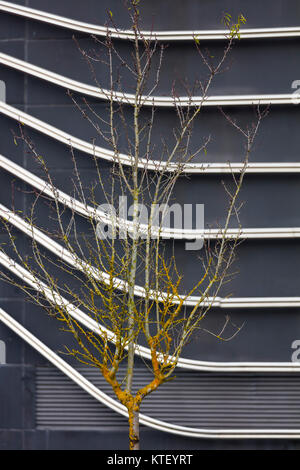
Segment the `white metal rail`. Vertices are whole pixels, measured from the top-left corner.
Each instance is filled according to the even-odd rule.
[[[96,221],[104,224],[113,225],[123,230],[133,232],[133,225],[132,221],[110,216],[99,208],[90,206],[79,201],[60,190],[55,187],[52,187],[50,183],[41,179],[0,154],[0,167],[12,174],[16,176],[40,191],[42,193],[54,199],[55,199],[80,215],[88,218],[92,218]],[[175,239],[203,239],[206,232],[207,238],[218,238],[221,234],[221,230],[199,230],[156,227],[152,226],[151,232],[154,237],[160,234],[161,237]],[[140,224],[139,229],[141,233],[147,233],[148,225],[144,224]],[[239,233],[237,229],[231,231],[227,238],[232,238]],[[300,229],[294,229],[294,236],[300,236]],[[249,237],[255,236],[255,229],[250,229]],[[275,229],[274,236],[276,237],[280,233],[280,229]],[[262,230],[262,236],[266,236],[268,231]]]
[[[0,113],[8,117],[26,125],[37,131],[66,145],[90,155],[112,162],[116,161],[127,166],[132,166],[132,159],[129,155],[123,154],[116,155],[111,151],[84,141],[50,125],[12,106],[0,101]],[[244,167],[244,163],[188,163],[182,165],[182,172],[188,174],[214,174],[225,173],[229,174],[241,172]],[[300,173],[300,162],[285,162],[275,163],[273,162],[255,163],[249,162],[246,167],[246,173]],[[178,170],[178,163],[172,162],[168,164],[162,161],[153,160],[149,160],[141,158],[139,161],[139,168],[148,170],[174,172]]]
[[[114,221],[104,212],[98,208],[96,209],[91,206],[86,205],[46,182],[32,173],[3,156],[0,154],[0,167],[24,181],[51,198],[54,198],[78,214],[87,217],[91,217],[97,221],[110,225],[114,222],[118,227],[132,231],[132,222],[128,220],[116,218]],[[228,239],[240,238],[241,239],[257,239],[264,238],[268,239],[287,238],[300,238],[300,227],[279,227],[269,228],[229,228],[224,235]],[[161,237],[176,239],[216,239],[223,236],[225,230],[219,229],[211,229],[197,230],[165,228],[161,227]],[[148,225],[140,224],[140,231],[146,233]],[[154,235],[158,229],[153,227]]]
[[[125,30],[106,27],[79,21],[35,9],[30,8],[10,2],[0,1],[0,10],[9,13],[72,30],[93,35],[105,37],[109,33],[114,38],[128,40],[134,39],[134,34],[132,30]],[[147,40],[168,41],[193,41],[196,37],[200,40],[225,40],[228,36],[229,30],[206,30],[184,31],[142,31],[140,36]],[[300,37],[300,26],[294,27],[262,28],[243,28],[240,33],[241,39],[278,38]]]
[[[204,99],[200,96],[187,97],[185,96],[174,97],[154,96],[146,96],[141,97],[141,104],[146,106],[167,107],[178,106],[182,107],[189,106],[227,106],[283,104],[291,104],[295,103],[295,95],[291,94],[268,94],[259,95],[239,95],[217,96],[209,96]],[[126,104],[133,105],[135,101],[135,97],[133,94],[117,92],[110,93],[111,91],[77,81],[50,71],[46,69],[39,67],[3,53],[0,53],[0,63],[11,68],[73,91],[104,100],[110,100],[111,96],[115,102]]]
[[[15,227],[42,245],[54,254],[80,271],[87,272],[97,280],[106,284],[110,282],[109,275],[86,263],[75,254],[71,252],[53,240],[48,236],[37,228],[32,225],[0,203],[0,216]],[[271,298],[265,297],[235,298],[226,298],[217,297],[213,298],[208,298],[202,302],[205,306],[211,304],[215,307],[224,308],[241,308],[245,307],[250,308],[292,307],[300,307],[300,297],[285,297]],[[189,306],[194,306],[198,304],[201,298],[197,296],[190,296],[185,298],[184,305]],[[127,290],[127,283],[118,278],[115,278],[115,287],[123,291]],[[145,291],[143,287],[135,285],[135,295],[138,297],[145,297]],[[155,299],[162,300],[167,297],[167,293],[161,292],[159,296],[154,292],[150,292],[151,299]],[[173,298],[173,304],[179,304],[180,298]]]
[[[88,316],[81,310],[59,294],[53,291],[44,283],[2,251],[0,251],[0,263],[12,273],[38,292],[42,293],[45,298],[63,308],[74,318],[78,321],[85,327],[99,335],[105,334],[109,341],[115,342],[115,337],[114,333]],[[201,371],[252,372],[300,372],[300,363],[294,362],[217,362],[193,360],[193,359],[180,358],[177,364],[178,367]],[[280,301],[282,306],[300,306],[300,298],[260,298],[255,298],[253,303],[251,298],[229,299],[216,298],[214,306],[219,307],[225,306],[228,300],[228,307],[236,306],[241,307],[245,306],[249,307],[264,306],[268,301],[270,305],[276,306],[276,302]],[[137,344],[135,347],[135,353],[146,359],[151,359],[151,353],[149,349]],[[257,305],[260,300],[261,305]],[[288,305],[290,300],[292,305]],[[65,256],[69,254],[66,251]],[[233,303],[236,301],[242,303]]]
[[[97,387],[85,378],[75,369],[55,353],[1,308],[0,309],[0,321],[9,328],[28,344],[37,351],[52,364],[90,395],[104,405],[127,418],[127,411],[124,406],[104,393]],[[296,429],[219,429],[215,430],[194,428],[181,426],[176,425],[155,419],[140,413],[140,423],[150,427],[162,431],[183,436],[199,438],[296,438],[300,438],[300,430]]]

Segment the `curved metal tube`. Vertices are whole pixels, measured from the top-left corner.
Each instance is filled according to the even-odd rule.
[[[98,146],[94,146],[87,142],[77,138],[46,123],[5,103],[0,101],[0,113],[32,128],[45,135],[85,153],[111,162],[116,161],[128,166],[132,166],[132,161],[129,155],[121,154],[115,156],[113,152]],[[191,174],[202,174],[206,173],[213,174],[225,173],[229,174],[241,172],[244,167],[244,163],[231,163],[186,163],[182,169],[182,173]],[[300,162],[264,163],[255,163],[249,162],[246,167],[246,173],[300,173]],[[168,164],[161,161],[142,159],[139,160],[139,168],[148,170],[173,172],[178,170],[178,164],[172,162]]]
[[[0,216],[27,235],[32,238],[53,253],[71,265],[84,272],[88,272],[97,280],[106,284],[110,282],[109,275],[91,266],[62,246],[38,229],[30,224],[0,203]],[[212,298],[208,297],[206,301],[202,301],[204,305],[208,305],[212,304],[214,307],[225,308],[231,307],[232,308],[250,307],[254,308],[287,307],[300,307],[300,297],[260,298],[220,298],[222,297]],[[199,302],[201,298],[196,296],[190,296],[185,299],[183,304],[187,306],[195,306]],[[127,283],[121,279],[115,277],[115,288],[123,291],[127,291]],[[138,297],[145,297],[145,291],[143,287],[135,285],[135,295]],[[167,297],[167,293],[161,293],[158,297],[154,292],[150,292],[151,300],[162,300]],[[173,304],[179,304],[179,299],[174,299]]]
[[[111,225],[133,233],[133,222],[129,220],[123,219],[116,217],[113,218],[99,208],[94,208],[79,201],[41,179],[0,154],[0,167],[13,174],[51,198],[55,199],[80,215],[87,217],[91,217],[95,220],[104,224]],[[161,237],[176,239],[189,239],[187,240],[203,239],[206,232],[207,238],[218,238],[221,234],[221,230],[202,230],[184,229],[157,227],[153,226],[151,230],[153,236],[160,234]],[[144,224],[140,224],[139,229],[141,233],[147,233],[148,225]],[[228,234],[228,238],[232,238],[238,234],[238,229],[232,229],[230,234]],[[255,236],[255,229],[250,229],[249,237]],[[298,237],[298,229],[294,229],[294,236]],[[275,238],[277,235],[277,229],[275,229]],[[268,235],[263,231],[262,236]],[[300,227],[299,229],[299,237],[300,235]]]
[[[27,18],[76,31],[104,37],[109,33],[113,38],[126,40],[130,40],[134,39],[134,34],[132,30],[125,30],[105,27],[74,20],[64,17],[9,2],[0,1],[0,10]],[[141,39],[164,41],[193,41],[196,37],[200,40],[226,40],[229,30],[196,30],[194,31],[141,31]],[[300,27],[296,27],[260,28],[242,29],[240,34],[241,39],[276,38],[300,37]]]
[[[3,252],[0,251],[0,263],[14,274],[20,278],[30,286],[45,296],[45,298],[66,309],[70,315],[78,321],[85,327],[99,335],[105,334],[109,341],[115,342],[115,336],[113,332],[98,323],[72,304],[62,296],[55,293],[45,284],[39,280],[37,281],[33,275],[28,271]],[[200,361],[191,359],[181,358],[177,362],[177,367],[201,371],[251,372],[300,372],[300,363],[294,362],[224,362],[220,362]],[[135,353],[146,359],[151,360],[151,353],[149,349],[136,343],[135,348]],[[249,302],[248,307],[257,306],[257,303],[250,304],[249,299],[222,299],[218,298],[215,306],[222,307],[222,301],[233,300],[241,301],[245,300]],[[283,303],[283,298],[274,299],[262,298],[263,299],[255,298],[254,302],[259,300],[272,302],[281,301]],[[287,304],[290,301],[295,302],[290,306],[300,305],[300,298],[285,299]],[[243,308],[243,305],[236,305]],[[64,255],[67,256],[67,251]]]
[[[76,370],[28,331],[1,308],[0,309],[0,321],[9,328],[32,347],[80,387],[95,399],[116,412],[126,417],[128,416],[126,408],[118,402],[110,397],[85,378]],[[140,413],[140,423],[152,428],[162,431],[183,436],[199,438],[300,438],[300,430],[296,429],[222,429],[215,430],[195,428],[180,426],[155,419]]]
[[[103,223],[111,225],[113,220],[104,212],[99,209],[95,209],[91,206],[86,205],[58,189],[52,186],[32,173],[1,155],[0,156],[0,167],[21,179],[51,198],[56,198],[58,201],[77,213],[85,217],[90,217]],[[246,228],[242,229],[236,228],[231,228],[226,231],[225,237],[229,239],[235,238],[246,239],[258,239],[265,238],[269,239],[286,238],[300,238],[300,227],[276,227],[274,228]],[[176,239],[217,239],[223,236],[224,231],[221,229],[188,230],[190,229],[168,229],[161,227],[161,237]],[[126,228],[130,231],[132,228],[132,222],[130,221],[116,218],[115,222],[117,227]],[[147,225],[140,224],[140,231],[146,233]],[[158,228],[153,228],[155,233]]]
[[[218,96],[210,96],[204,99],[200,96],[187,97],[185,96],[176,97],[152,96],[145,96],[141,97],[141,105],[146,106],[167,107],[178,106],[182,107],[189,106],[224,106],[259,105],[282,104],[293,104],[296,97],[292,94],[275,94],[265,95],[240,95]],[[115,102],[132,105],[136,102],[134,94],[115,92],[111,93],[111,91],[77,81],[71,79],[13,57],[0,52],[0,63],[22,72],[51,83],[82,94],[105,100],[111,100],[111,95]]]

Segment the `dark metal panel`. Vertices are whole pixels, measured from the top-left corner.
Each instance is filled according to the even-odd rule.
[[[37,383],[36,395],[37,399],[36,412],[36,422],[38,427],[49,428],[81,428],[79,429],[107,426],[127,426],[127,419],[109,409],[95,400],[74,384],[68,379],[55,370],[48,368],[37,368]]]
[[[6,89],[6,102],[15,105],[24,104],[25,79],[24,74],[20,73],[16,74],[13,70],[6,67],[1,64],[0,67],[0,80],[4,81]],[[24,60],[25,47],[23,40],[11,40],[7,41],[0,38],[0,50],[5,53],[18,58]],[[0,24],[0,31],[1,29],[1,22]],[[1,12],[0,19],[2,15]]]
[[[276,361],[290,362],[294,351],[292,347],[294,340],[300,340],[300,309],[261,309],[257,309],[212,309],[202,323],[200,329],[194,335],[191,341],[185,348],[184,357],[202,360],[232,362],[238,361],[245,362],[257,361],[261,362]],[[224,341],[220,341],[215,335],[221,331],[229,316],[229,322],[223,334]],[[242,329],[237,333],[237,326]],[[235,334],[234,338],[230,339]]]
[[[0,40],[8,41],[14,39],[25,39],[25,23],[24,19],[19,17],[1,12],[0,17]],[[21,5],[25,5],[26,0],[18,0],[14,3]]]
[[[22,438],[23,436],[23,432],[19,430],[5,429],[7,430],[0,430],[0,450],[21,450],[23,446]]]
[[[272,105],[268,116],[262,122],[251,156],[251,162],[297,162],[299,159],[300,135],[299,131],[300,119],[299,107],[295,105],[286,106],[282,105],[278,106]],[[242,162],[244,158],[245,139],[241,135],[224,117],[217,108],[204,108],[195,122],[193,134],[190,144],[190,152],[196,151],[199,147],[199,143],[203,142],[210,136],[210,142],[207,148],[207,155],[202,153],[193,161],[198,162],[214,162],[225,163],[229,161],[234,162]],[[56,105],[50,106],[28,106],[28,113],[39,119],[88,142],[95,141],[96,145],[107,148],[107,144],[99,137],[89,122],[84,118],[79,110],[70,105]],[[156,151],[159,156],[162,148],[162,138],[171,149],[174,142],[173,129],[178,127],[178,121],[174,109],[159,109],[156,113],[156,117],[152,133]],[[256,121],[255,109],[250,106],[230,108],[227,111],[230,117],[243,127],[250,125]],[[51,140],[44,135],[33,141],[44,144],[40,148],[45,157],[50,154],[48,145],[52,146]],[[116,124],[119,130],[119,144],[121,152],[128,153],[127,142],[122,132],[121,124],[116,117]],[[92,107],[103,118],[107,117],[107,103],[98,103]],[[128,106],[124,111],[124,115],[129,123],[132,119],[132,111]],[[141,115],[141,120],[149,120],[151,110],[143,109]],[[29,129],[27,135],[38,135]],[[84,156],[87,161],[91,160],[91,156],[87,154]],[[51,165],[51,159],[56,157],[51,155],[49,159]],[[63,157],[60,157],[63,165]]]
[[[294,429],[300,426],[299,394],[300,390],[300,375],[273,374],[265,376],[257,374],[210,374],[178,371],[173,382],[165,384],[143,402],[142,412],[153,417],[180,425],[195,427],[248,429],[247,428],[267,429],[278,428]],[[65,429],[110,427],[112,425],[127,426],[126,419],[118,416],[111,410],[107,410],[78,389],[78,388],[54,369],[37,368],[37,426],[44,428],[61,428]],[[80,367],[80,371],[107,394],[113,396],[110,387],[101,376],[99,371]],[[151,380],[151,375],[137,368],[135,387],[139,387]]]
[[[300,39],[278,39],[244,40],[234,44],[221,73],[214,78],[209,91],[209,95],[274,94],[293,93],[292,84],[299,76],[300,68],[298,59],[300,48]],[[72,79],[97,86],[94,76],[89,65],[82,55],[76,42],[72,39],[48,40],[32,40],[28,44],[28,62]],[[183,43],[170,43],[164,51],[159,83],[154,94],[163,96],[172,95],[172,88],[175,84],[176,94],[187,95],[183,80],[193,89],[194,80],[201,80],[205,82],[209,72],[195,46],[189,42]],[[100,86],[106,89],[110,87],[110,74],[109,67],[103,61],[108,60],[106,47],[96,43],[93,38],[83,38],[78,41],[80,46],[87,54],[95,59],[91,63]],[[120,61],[115,54],[113,60],[114,79],[120,81],[121,90],[131,94],[134,89],[134,76],[126,67],[120,67]],[[203,45],[203,52],[213,57],[212,61],[215,65],[220,61],[224,53],[224,42],[219,41],[215,43]],[[133,46],[131,42],[125,41],[116,46],[118,53],[126,63],[132,64]],[[150,91],[156,78],[156,68],[160,59],[160,52],[159,47],[153,59],[147,87]],[[32,102],[37,101],[38,91],[31,88]],[[43,97],[42,102],[49,102],[51,95]],[[278,73],[278,66],[284,70],[284,77]],[[193,94],[201,95],[201,88]]]
[[[0,327],[0,341],[3,341],[5,345],[5,360],[6,364],[10,365],[15,364],[22,364],[23,360],[23,341],[1,322]],[[2,308],[15,312],[15,317],[18,321],[22,321],[22,317],[24,304],[22,298],[17,299],[19,293],[8,286],[6,292],[1,291],[1,304]],[[1,380],[1,386],[4,384]],[[13,298],[9,299],[10,295]],[[0,367],[1,370],[1,364]]]
[[[22,368],[19,366],[13,366],[5,365],[0,367],[0,380],[1,384],[0,391],[0,429],[18,429],[23,428],[23,421],[22,410],[23,406],[22,387]]]

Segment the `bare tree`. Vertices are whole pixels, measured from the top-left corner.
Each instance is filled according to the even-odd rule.
[[[28,285],[7,273],[2,273],[1,278],[23,290],[31,301],[40,306],[62,323],[64,330],[70,332],[76,340],[76,348],[66,348],[65,353],[75,357],[81,363],[97,368],[112,388],[117,398],[128,409],[130,450],[139,449],[139,414],[142,401],[165,382],[170,380],[185,346],[201,325],[221,288],[232,276],[231,268],[241,231],[238,200],[253,143],[264,114],[257,108],[256,121],[244,129],[224,113],[224,117],[244,136],[243,166],[239,174],[232,172],[233,188],[225,187],[228,203],[225,226],[221,227],[213,244],[205,244],[199,262],[199,276],[186,293],[182,287],[183,273],[176,263],[176,250],[166,256],[166,231],[164,223],[173,192],[180,176],[189,172],[196,158],[206,156],[210,137],[200,143],[196,151],[191,149],[190,143],[194,123],[201,111],[214,78],[221,72],[244,18],[241,14],[234,25],[229,15],[224,18],[229,31],[223,56],[216,62],[203,50],[197,37],[194,43],[200,59],[206,66],[207,78],[186,89],[188,98],[183,107],[174,82],[171,87],[172,102],[178,125],[174,130],[172,145],[162,142],[159,152],[153,143],[152,133],[157,111],[155,105],[151,106],[150,118],[144,119],[142,108],[153,96],[159,85],[165,47],[153,38],[145,40],[139,26],[138,0],[130,0],[128,7],[134,34],[131,60],[124,59],[111,37],[109,27],[105,41],[93,38],[102,55],[91,54],[78,46],[92,72],[98,87],[106,96],[108,107],[106,117],[101,116],[86,99],[81,100],[69,92],[73,102],[108,147],[111,163],[108,184],[95,148],[93,159],[97,184],[86,186],[78,169],[74,148],[70,149],[74,167],[74,185],[73,198],[66,199],[56,187],[45,162],[21,125],[19,136],[45,173],[48,191],[36,193],[26,221],[31,235],[31,254],[25,257],[19,250],[14,233],[11,228],[9,215],[3,219],[16,258],[27,271],[32,282]],[[144,365],[152,371],[152,380],[138,390],[134,390],[135,358],[141,343],[146,345],[150,352],[150,360]],[[51,206],[55,219],[56,232],[39,230],[36,217],[38,205],[43,198]],[[104,90],[94,69],[94,61],[101,61],[109,67],[110,90]],[[112,210],[120,197],[128,197],[132,203],[131,221]],[[57,240],[59,255],[52,256],[40,245],[39,232]],[[128,97],[123,91],[122,72],[130,73],[134,86],[134,93]],[[99,328],[93,329],[83,325],[74,312],[81,308]],[[232,218],[236,218],[238,234],[230,239],[228,232]],[[121,152],[120,136],[127,141],[127,156]],[[188,310],[184,308],[191,295],[198,299]],[[83,218],[88,231],[83,234],[78,221]],[[148,215],[146,224],[140,214],[145,207]],[[108,205],[106,215],[98,206],[104,202]],[[162,208],[162,217],[157,217],[157,207]],[[196,104],[193,96],[198,93],[201,97]],[[57,272],[62,273],[63,280],[58,279]],[[169,238],[177,231],[169,230]],[[224,339],[223,330],[217,336]]]

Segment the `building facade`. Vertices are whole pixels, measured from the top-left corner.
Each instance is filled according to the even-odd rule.
[[[300,431],[300,308],[298,256],[300,249],[300,218],[296,204],[300,183],[298,88],[300,84],[300,6],[297,0],[249,2],[239,0],[169,1],[152,0],[141,6],[141,26],[144,31],[156,31],[158,40],[167,43],[157,96],[163,100],[170,95],[173,80],[177,80],[178,94],[185,95],[184,79],[192,82],[206,73],[195,47],[194,31],[202,47],[209,49],[212,58],[221,57],[226,43],[221,20],[227,11],[236,19],[241,12],[248,22],[242,26],[241,38],[235,42],[223,73],[217,76],[209,92],[215,102],[204,108],[194,126],[192,146],[196,148],[200,139],[210,136],[211,142],[202,162],[210,164],[211,170],[181,178],[175,190],[176,202],[183,204],[205,204],[205,226],[223,226],[228,201],[222,185],[232,186],[232,168],[243,163],[244,145],[240,132],[223,117],[220,106],[242,127],[253,124],[257,106],[270,107],[257,135],[240,197],[243,204],[240,215],[241,226],[247,235],[238,247],[233,279],[221,292],[221,303],[212,309],[203,328],[186,347],[183,357],[193,365],[179,367],[174,382],[165,385],[145,402],[142,411],[145,415],[169,423],[159,431],[144,423],[141,432],[142,449],[299,449]],[[113,22],[122,31],[130,26],[122,1],[20,0],[13,2],[0,1],[0,148],[1,168],[0,207],[26,216],[39,190],[43,174],[30,149],[20,137],[23,131],[39,156],[43,157],[57,188],[71,196],[74,173],[69,144],[72,135],[78,168],[87,187],[93,180],[93,146],[106,147],[88,121],[73,102],[86,98],[95,112],[104,119],[107,107],[105,96],[96,96],[94,76],[80,52],[79,46],[97,59],[97,44],[91,34],[103,39],[108,16],[113,16]],[[73,342],[42,309],[27,301],[21,290],[2,281],[0,289],[0,449],[127,449],[127,419],[88,391],[84,384],[90,384],[113,398],[111,391],[96,371],[79,366],[75,360],[61,356],[71,368],[68,375],[49,355],[52,351],[59,355],[63,345]],[[175,121],[173,106],[157,106],[158,123],[153,130],[153,142],[170,139]],[[184,241],[177,239],[174,243],[180,265],[184,270],[186,288],[197,275],[199,267],[197,253],[184,251]],[[36,225],[45,231],[53,223],[49,204],[38,202]],[[11,221],[21,255],[30,255],[30,235]],[[109,75],[101,61],[94,60],[95,72],[104,89],[109,87]],[[115,42],[121,55],[130,60],[131,40],[126,34]],[[1,244],[7,256],[15,258],[4,229],[1,233]],[[148,376],[141,359],[137,358],[137,382],[142,383]],[[216,337],[228,315],[231,319],[225,334],[229,341],[221,341]],[[3,256],[0,261],[3,272],[12,273],[12,265]],[[109,176],[109,162],[103,160],[100,171]],[[36,338],[51,351],[43,355]],[[128,78],[125,93],[132,93],[132,84]],[[80,378],[72,381],[73,368]],[[149,107],[145,107],[143,114],[149,116]],[[82,142],[87,144],[88,151],[83,149]]]

